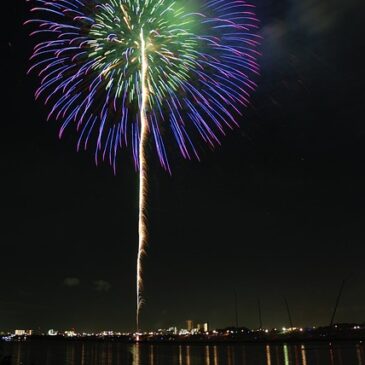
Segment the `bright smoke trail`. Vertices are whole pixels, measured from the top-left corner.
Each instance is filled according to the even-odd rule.
[[[143,271],[142,264],[143,255],[145,254],[145,247],[147,243],[147,235],[146,212],[145,214],[146,206],[147,185],[148,183],[147,178],[148,168],[146,158],[146,145],[148,134],[148,122],[146,112],[147,105],[148,91],[146,84],[146,79],[148,66],[148,62],[146,56],[146,43],[144,37],[144,33],[142,28],[140,36],[141,58],[141,81],[142,85],[141,106],[140,116],[141,126],[139,149],[139,217],[139,240],[137,260],[137,278],[136,282],[137,286],[136,290],[137,294],[136,319],[136,328],[139,332],[139,316],[141,307],[143,303],[142,288],[143,290],[143,280],[142,275]]]
[[[38,15],[27,23],[33,23],[37,28],[30,34],[41,36],[31,58],[33,64],[29,71],[36,70],[41,80],[35,95],[37,99],[43,95],[46,104],[51,105],[48,117],[60,122],[59,137],[72,125],[79,134],[77,149],[86,149],[92,143],[95,147],[95,162],[108,161],[116,174],[118,151],[124,148],[131,151],[135,167],[139,172],[139,209],[137,273],[137,309],[136,314],[137,330],[140,329],[140,313],[143,300],[142,261],[147,243],[146,201],[148,180],[147,145],[152,143],[162,167],[171,173],[167,150],[178,150],[185,159],[199,158],[198,140],[203,141],[211,149],[220,144],[220,137],[238,125],[237,120],[248,103],[256,85],[253,79],[259,72],[257,47],[259,43],[258,22],[254,12],[254,6],[243,0],[29,0],[36,5],[30,10]]]

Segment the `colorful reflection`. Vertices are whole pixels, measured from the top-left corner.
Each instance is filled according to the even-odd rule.
[[[307,365],[306,352],[305,346],[303,345],[301,345],[301,351],[302,359],[302,363],[303,365]]]
[[[210,365],[210,347],[207,345],[205,348],[205,363],[206,365]]]
[[[213,349],[213,359],[214,365],[218,365],[218,351],[217,346],[214,346]]]
[[[191,363],[191,351],[190,346],[186,346],[186,365],[190,365]]]
[[[290,364],[289,360],[288,347],[286,344],[283,346],[284,358],[284,363],[285,365],[289,365]]]
[[[183,357],[182,352],[182,348],[181,344],[178,348],[179,353],[178,358],[178,364],[181,365],[183,364]]]
[[[24,365],[28,364],[41,365],[171,365],[303,365],[365,365],[364,351],[365,344],[361,342],[356,344],[346,343],[327,344],[309,343],[298,345],[284,344],[280,345],[220,344],[209,345],[193,344],[189,345],[161,344],[129,344],[114,342],[60,342],[46,341],[32,342],[27,343],[17,343],[5,344],[0,341],[0,364]]]
[[[266,353],[267,365],[271,365],[271,354],[270,347],[268,344],[266,347]]]
[[[137,343],[132,347],[132,351],[133,359],[132,365],[139,365],[141,364],[140,359],[140,355],[141,345],[138,343]]]

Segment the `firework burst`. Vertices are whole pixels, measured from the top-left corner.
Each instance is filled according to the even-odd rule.
[[[147,176],[146,147],[148,136],[153,141],[161,166],[170,172],[166,140],[174,140],[184,158],[199,158],[196,142],[199,138],[212,147],[219,143],[226,130],[237,125],[236,118],[243,106],[248,105],[250,93],[256,88],[252,77],[260,71],[257,63],[258,25],[253,6],[242,0],[198,0],[194,2],[178,0],[28,0],[35,4],[31,11],[37,14],[36,18],[26,22],[37,25],[32,34],[41,37],[31,57],[33,64],[29,71],[36,70],[41,80],[40,85],[36,92],[36,98],[43,97],[46,104],[51,105],[48,118],[60,121],[60,138],[66,128],[73,125],[79,133],[77,147],[86,149],[89,144],[95,145],[95,161],[108,160],[116,172],[118,150],[130,146],[136,167],[140,172],[139,251],[137,265],[137,322],[142,299],[142,257],[145,249],[147,232],[145,219]]]

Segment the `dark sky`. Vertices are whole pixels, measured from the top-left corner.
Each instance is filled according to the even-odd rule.
[[[285,295],[291,307],[294,324],[303,326],[328,323],[341,280],[349,276],[338,313],[337,321],[365,321],[365,192],[364,64],[361,49],[364,14],[357,1],[293,0],[261,0],[258,5],[258,13],[262,23],[263,42],[262,73],[257,91],[241,122],[241,128],[229,134],[220,148],[214,151],[204,150],[201,163],[184,161],[177,156],[172,156],[173,176],[169,176],[159,167],[155,157],[151,156],[149,211],[150,245],[145,263],[145,305],[142,316],[143,328],[152,328],[183,324],[186,319],[210,322],[214,328],[234,324],[233,291],[238,294],[240,324],[252,327],[258,326],[256,300],[261,298],[264,324],[269,327],[288,325],[283,299]],[[56,122],[46,122],[47,108],[34,101],[33,94],[37,84],[36,77],[25,75],[32,46],[22,22],[28,17],[24,0],[8,1],[2,8],[7,25],[2,27],[3,52],[6,64],[2,69],[1,165],[2,169],[1,230],[0,329],[29,328],[130,329],[134,327],[135,303],[135,267],[137,240],[137,177],[129,155],[120,159],[118,176],[114,176],[109,166],[94,167],[92,153],[76,153],[72,132],[59,142]]]

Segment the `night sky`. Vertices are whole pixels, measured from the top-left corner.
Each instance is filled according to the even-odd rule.
[[[184,325],[184,320],[209,321],[214,328],[234,325],[234,289],[238,295],[239,325],[258,327],[257,298],[261,299],[264,327],[289,326],[283,299],[287,297],[295,326],[328,324],[342,278],[348,278],[338,312],[337,322],[365,321],[365,182],[364,61],[361,48],[363,42],[363,11],[355,0],[342,1],[308,0],[260,0],[257,11],[262,23],[262,75],[251,105],[240,122],[241,128],[229,133],[221,147],[213,151],[203,145],[202,162],[184,161],[176,154],[171,157],[173,172],[171,177],[160,168],[156,157],[151,150],[149,210],[150,244],[145,262],[145,305],[142,315],[143,329]],[[71,128],[62,141],[58,139],[55,121],[46,122],[47,108],[34,100],[33,93],[37,84],[36,76],[25,76],[33,43],[27,36],[29,29],[21,24],[27,19],[27,4],[22,0],[12,0],[1,5],[5,22],[1,34],[6,65],[2,68],[1,168],[2,172],[0,262],[0,330],[20,328],[65,329],[73,327],[79,330],[133,329],[135,321],[135,266],[137,243],[138,177],[134,170],[131,155],[124,153],[120,158],[116,177],[108,165],[95,168],[92,151],[76,153],[75,136]]]

